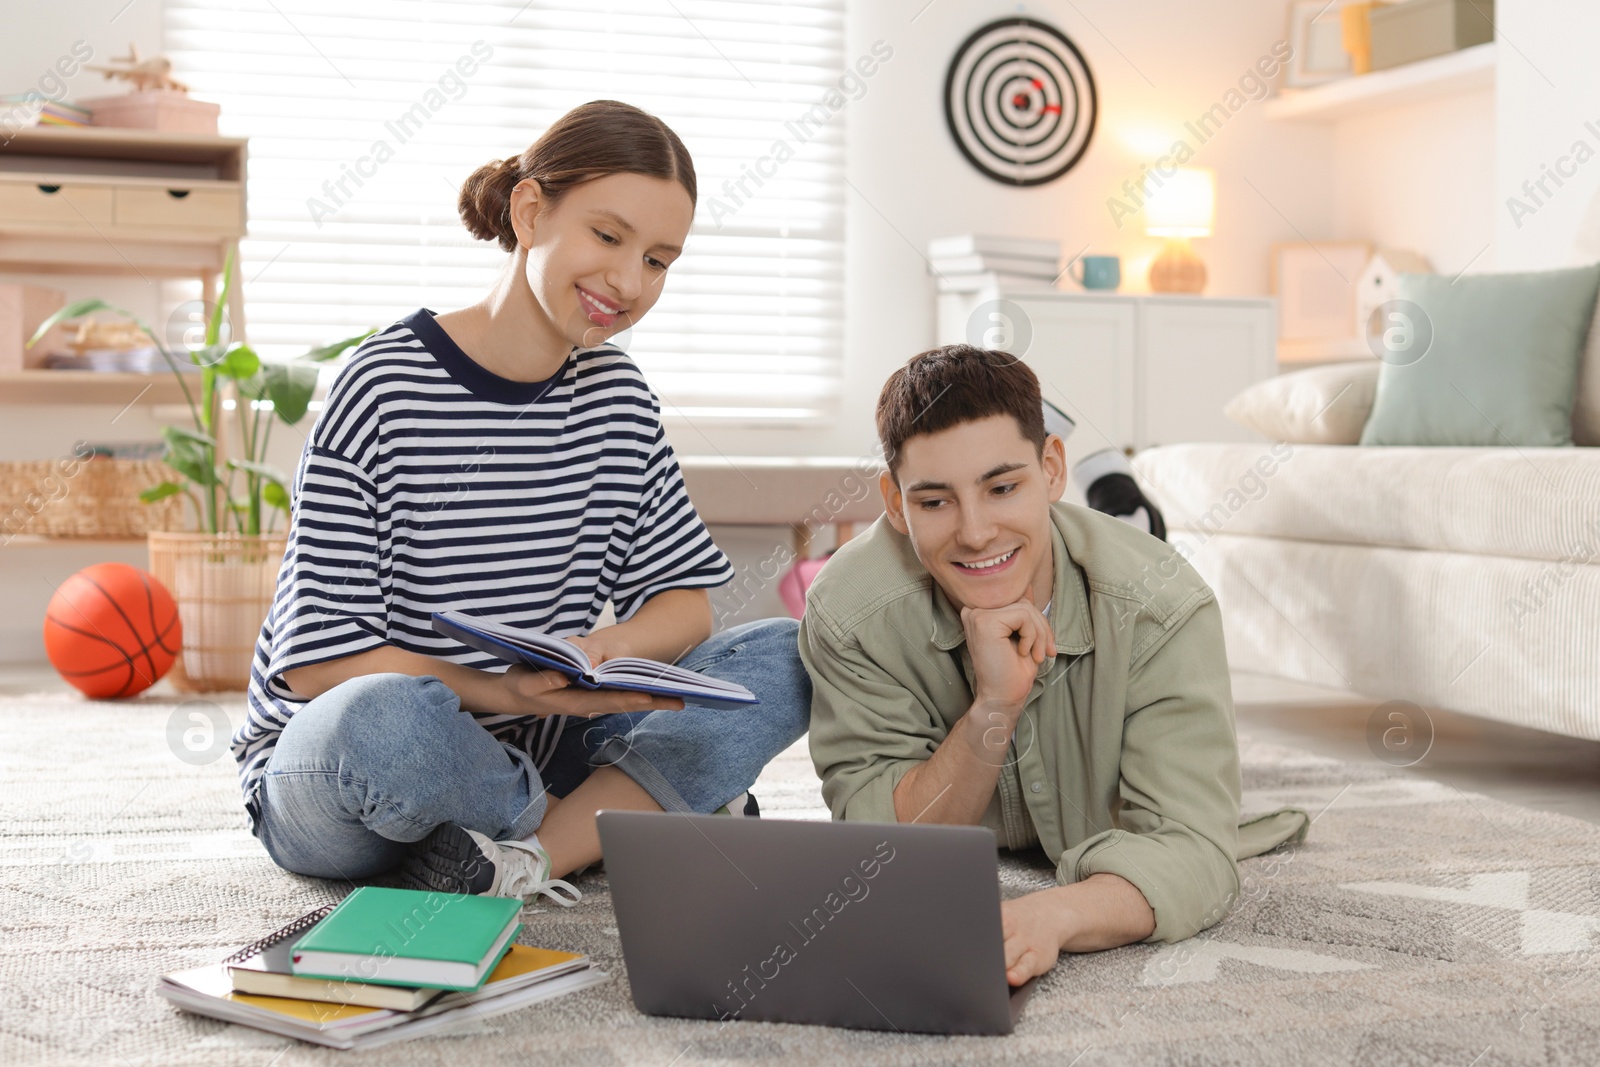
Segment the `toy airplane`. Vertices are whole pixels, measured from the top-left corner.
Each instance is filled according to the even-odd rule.
[[[84,69],[101,72],[108,79],[120,78],[132,83],[135,91],[145,91],[165,89],[188,93],[188,86],[171,77],[172,62],[162,55],[141,61],[136,45],[130,43],[128,57],[113,57],[111,66],[100,66],[86,65]]]

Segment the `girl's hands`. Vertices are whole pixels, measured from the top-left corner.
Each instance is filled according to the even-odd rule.
[[[555,671],[538,671],[522,666],[513,666],[498,677],[500,689],[500,706],[492,709],[502,714],[546,716],[566,715],[590,718],[598,715],[656,710],[683,710],[683,700],[630,691],[609,689],[591,690],[571,685],[567,676]],[[586,647],[585,654],[593,656]]]

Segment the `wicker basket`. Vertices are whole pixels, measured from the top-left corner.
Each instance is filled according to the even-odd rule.
[[[139,501],[139,493],[172,477],[172,470],[159,460],[135,460],[96,456],[83,460],[75,457],[53,460],[0,463],[0,522],[5,536],[30,535],[59,538],[128,539],[144,537],[148,532],[178,529],[184,525],[184,498],[178,495],[149,505]]]
[[[166,586],[176,600],[183,629],[182,651],[168,677],[180,691],[199,692],[246,689],[256,641],[272,602],[286,540],[282,534],[261,536],[150,532],[148,539],[151,572]]]

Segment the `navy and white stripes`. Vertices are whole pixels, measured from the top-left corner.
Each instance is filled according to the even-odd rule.
[[[366,340],[336,380],[295,473],[293,520],[273,606],[258,640],[248,694],[248,717],[231,742],[252,827],[259,817],[258,785],[280,731],[304,701],[282,682],[285,671],[389,645],[478,668],[502,671],[504,663],[434,633],[430,613],[448,609],[566,637],[589,632],[609,599],[621,621],[663,589],[723,585],[733,574],[690,503],[673,453],[661,429],[659,404],[630,357],[611,346],[574,350],[555,377],[528,384],[497,377],[468,358],[424,309]],[[476,718],[497,736],[538,756],[555,720],[481,714]]]

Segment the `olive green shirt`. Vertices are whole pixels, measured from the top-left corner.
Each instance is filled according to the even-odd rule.
[[[1240,774],[1230,683],[1219,610],[1209,586],[1171,547],[1113,517],[1067,503],[1051,507],[1055,567],[1050,616],[1058,654],[1041,665],[983,820],[1005,848],[1044,847],[1064,885],[1107,871],[1137,886],[1156,914],[1153,941],[1181,941],[1223,918],[1238,895],[1237,860],[1305,836],[1306,813],[1289,808],[1239,826]],[[896,822],[893,792],[907,771],[929,758],[973,702],[973,668],[959,614],[918,560],[908,539],[880,518],[866,533],[842,546],[810,588],[799,638],[800,653],[814,684],[809,748],[835,819]]]

